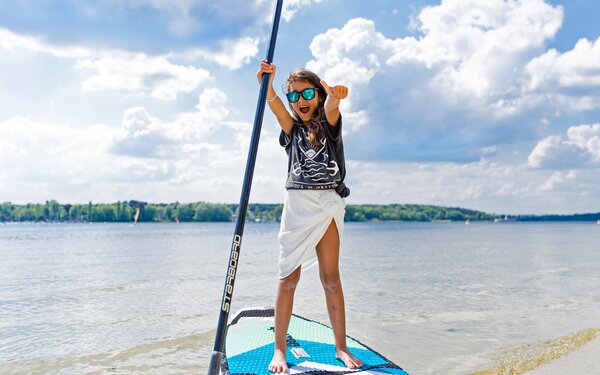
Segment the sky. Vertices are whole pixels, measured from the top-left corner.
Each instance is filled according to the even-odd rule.
[[[600,25],[594,17],[600,13],[600,2],[589,0],[376,0],[287,0],[284,5],[274,58],[277,69],[274,86],[282,97],[286,74],[298,68],[309,68],[329,83],[349,86],[349,97],[341,103],[348,186],[352,189],[348,204],[427,204],[469,208],[499,214],[568,214],[600,211]],[[193,202],[238,203],[259,92],[256,74],[260,60],[266,56],[275,0],[43,0],[2,1],[0,5],[0,201],[20,204],[55,199],[62,203],[113,202],[120,200],[139,200],[156,203]],[[266,109],[250,199],[254,203],[282,203],[288,158],[278,142],[280,129],[274,116]]]

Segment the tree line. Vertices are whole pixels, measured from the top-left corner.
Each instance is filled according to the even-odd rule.
[[[548,221],[575,222],[579,222],[600,221],[600,212],[598,213],[587,213],[583,214],[563,215],[523,215],[513,216],[511,219],[514,221],[528,222],[535,221],[537,222],[542,221]]]
[[[41,204],[14,204],[7,202],[0,204],[0,222],[132,222],[139,209],[138,222],[225,222],[234,221],[237,213],[237,204],[221,204],[204,202],[186,203],[150,203],[134,200],[111,203],[62,204],[53,199]],[[392,204],[388,205],[347,205],[345,221],[466,221],[492,221],[500,216],[467,209],[425,205]],[[276,222],[280,220],[283,204],[249,204],[246,220],[253,221]]]

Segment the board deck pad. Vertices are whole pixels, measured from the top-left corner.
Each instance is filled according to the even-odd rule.
[[[404,370],[381,355],[353,338],[347,336],[347,346],[354,355],[363,361],[365,365],[359,369],[349,369],[335,357],[334,339],[332,329],[327,325],[292,314],[286,339],[287,345],[286,359],[290,370],[290,374],[305,374],[309,373],[314,375],[339,374],[384,375],[388,374],[401,375],[409,375]],[[234,317],[229,325],[225,341],[225,352],[228,370],[230,375],[273,375],[268,371],[268,366],[272,358],[274,349],[274,308],[253,308],[239,311]]]

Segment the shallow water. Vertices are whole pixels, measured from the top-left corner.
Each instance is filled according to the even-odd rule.
[[[594,330],[600,327],[600,226],[593,224],[531,223],[382,223],[347,223],[342,244],[341,268],[347,307],[348,333],[402,366],[412,374],[520,373],[538,367],[551,374],[552,363],[576,355],[579,373],[600,374],[597,353],[584,348],[597,348]],[[141,224],[134,226],[124,224],[0,224],[0,369],[2,374],[116,374],[185,374],[206,372],[212,345],[234,224]],[[246,224],[232,311],[247,306],[272,306],[277,276],[277,224]],[[295,313],[326,322],[328,318],[316,268],[305,270],[297,293]]]

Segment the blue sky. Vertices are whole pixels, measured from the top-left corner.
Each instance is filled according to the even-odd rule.
[[[289,0],[285,4],[274,61],[278,69],[275,85],[279,92],[288,71],[307,66],[330,83],[350,86],[350,97],[342,103],[351,203],[418,203],[465,207],[498,213],[565,213],[600,212],[600,25],[593,19],[600,11],[600,4],[590,0],[491,0],[484,2],[473,0],[415,1]],[[238,202],[258,91],[255,74],[259,62],[266,54],[274,1],[256,0],[218,2],[201,0],[40,1],[0,2],[0,200],[21,203],[56,199],[62,202],[108,202],[133,199],[155,202],[193,201]],[[286,155],[277,143],[279,128],[272,114],[266,113],[251,198],[253,202],[281,202],[286,170]]]

